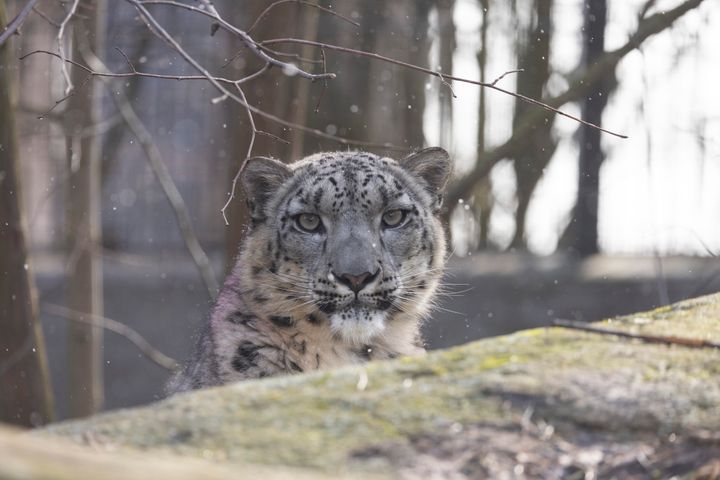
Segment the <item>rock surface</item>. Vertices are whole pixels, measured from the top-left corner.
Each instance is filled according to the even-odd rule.
[[[720,469],[720,349],[654,344],[612,336],[550,327],[493,338],[423,356],[311,374],[253,381],[177,396],[149,406],[51,426],[39,436],[62,436],[95,449],[189,457],[230,466],[234,463],[300,468],[332,475],[343,473],[388,475],[394,478],[511,478],[523,475],[530,478],[585,477],[662,478],[674,475],[702,478],[719,478]],[[601,322],[597,326],[636,333],[682,337],[720,342],[720,294],[679,303],[662,309]]]

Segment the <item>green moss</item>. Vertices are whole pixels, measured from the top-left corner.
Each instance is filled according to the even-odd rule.
[[[451,425],[501,425],[505,428],[518,428],[529,405],[545,422],[571,430],[620,428],[678,432],[694,428],[720,430],[720,411],[710,407],[720,402],[720,351],[658,345],[559,328],[539,328],[425,355],[299,376],[266,379],[181,395],[145,408],[115,412],[88,420],[56,425],[47,430],[50,434],[69,436],[81,442],[88,438],[104,438],[111,444],[136,448],[164,450],[202,458],[310,467],[331,472],[340,470],[360,453],[379,445],[408,445],[412,439],[435,434]],[[720,340],[720,304],[717,297],[706,297],[671,308],[615,319],[604,326],[648,333]]]

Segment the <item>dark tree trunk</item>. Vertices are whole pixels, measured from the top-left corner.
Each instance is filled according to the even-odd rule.
[[[514,167],[517,179],[517,190],[516,231],[511,245],[516,248],[525,248],[525,221],[532,194],[545,168],[554,154],[556,143],[551,134],[554,116],[547,113],[543,122],[538,122],[519,150],[518,154],[514,156]],[[544,89],[550,74],[549,64],[552,22],[552,0],[536,0],[534,20],[521,46],[519,67],[525,70],[518,74],[517,87],[518,93],[534,98],[543,98]],[[514,120],[516,127],[528,108],[538,108],[518,100],[516,104]]]
[[[12,69],[11,40],[0,47],[0,421],[26,426],[36,426],[52,420],[53,406],[44,340],[38,317],[37,298],[27,246],[26,225],[21,206],[22,195],[20,188],[20,163],[13,105],[11,97]],[[0,0],[0,25],[7,25],[7,18],[4,0]]]
[[[456,29],[453,19],[453,15],[455,4],[455,0],[438,0],[437,5],[440,46],[439,50],[440,52],[439,64],[440,70],[443,74],[451,75],[453,71],[453,55],[456,48],[456,39],[455,41]],[[447,86],[442,85],[439,91],[440,119],[440,145],[448,148],[452,148],[453,130],[452,118],[453,112],[452,104],[453,100],[452,93]]]
[[[477,248],[487,250],[490,219],[494,201],[490,180],[486,177],[478,182],[474,189],[474,205],[479,225],[479,236]],[[481,44],[477,56],[481,82],[487,82],[487,70],[489,16],[490,4],[489,0],[478,0],[482,11],[482,23],[480,33],[480,40]],[[484,88],[479,88],[478,120],[476,157],[479,161],[486,148],[486,95],[488,91]]]
[[[600,168],[604,157],[601,145],[601,131],[587,126],[580,126],[580,134],[578,192],[577,203],[573,213],[573,224],[570,231],[575,231],[574,248],[580,256],[588,256],[598,252],[598,209]],[[591,67],[604,52],[604,42],[607,12],[606,0],[593,0],[585,3],[584,10],[583,47],[584,47],[583,62],[586,69]],[[602,116],[611,89],[607,81],[601,83],[582,103],[582,119],[597,125],[602,125]]]

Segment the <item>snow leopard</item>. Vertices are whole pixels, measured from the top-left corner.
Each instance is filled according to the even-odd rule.
[[[237,258],[187,362],[168,384],[168,394],[249,379],[327,369],[374,360],[425,353],[420,327],[430,313],[446,260],[446,237],[440,216],[443,192],[453,165],[447,152],[440,148],[428,148],[398,160],[360,151],[323,152],[289,164],[271,158],[255,157],[248,159],[240,174],[251,221]]]

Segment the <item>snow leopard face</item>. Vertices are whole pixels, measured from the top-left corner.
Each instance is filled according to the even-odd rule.
[[[289,165],[267,158],[252,158],[247,162],[241,177],[254,223],[240,257],[245,284],[253,285],[253,310],[267,312],[268,318],[279,325],[306,322],[328,328],[332,335],[355,344],[366,343],[383,334],[389,324],[399,316],[413,316],[419,319],[428,313],[431,299],[441,277],[446,251],[445,235],[438,217],[442,193],[452,165],[445,150],[432,147],[398,161],[363,152],[337,152],[316,154]]]

